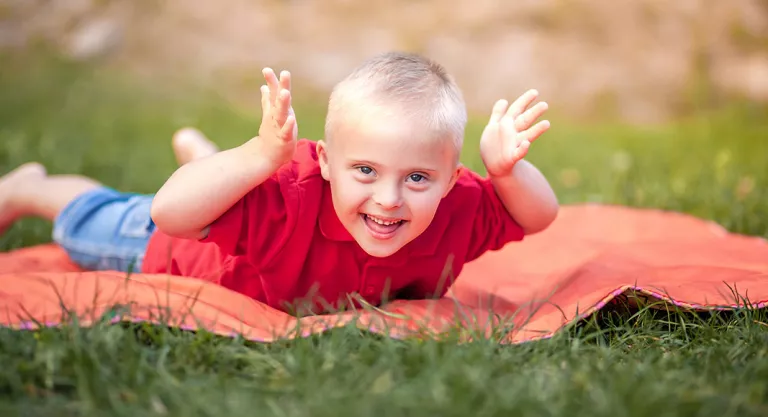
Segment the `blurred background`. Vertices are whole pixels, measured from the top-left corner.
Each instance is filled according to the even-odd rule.
[[[300,97],[311,91],[323,95],[352,68],[372,54],[395,49],[421,52],[443,63],[464,88],[471,109],[484,113],[498,96],[513,96],[536,86],[560,113],[581,117],[613,117],[639,123],[664,121],[700,104],[717,104],[732,98],[768,102],[768,2],[764,0],[644,0],[630,1],[598,0],[520,0],[512,2],[489,0],[220,0],[3,0],[1,41],[6,48],[25,48],[45,41],[76,60],[100,59],[102,64],[150,77],[169,77],[209,85],[232,99],[253,100],[257,95],[261,68],[268,65],[292,70]]]
[[[365,58],[387,50],[416,51],[438,60],[455,76],[464,91],[472,118],[468,129],[464,163],[482,172],[475,143],[496,98],[514,99],[528,88],[537,88],[550,106],[551,132],[533,147],[529,157],[550,179],[564,203],[603,202],[681,210],[716,220],[734,230],[768,236],[765,221],[768,135],[768,0],[520,0],[508,2],[477,0],[0,0],[0,88],[0,173],[30,159],[43,161],[51,172],[75,172],[93,176],[113,187],[152,193],[176,167],[168,142],[174,130],[187,125],[197,126],[223,147],[238,145],[258,132],[261,67],[291,70],[301,137],[320,139],[327,95],[332,86]],[[47,228],[26,222],[0,240],[0,249],[47,237]]]

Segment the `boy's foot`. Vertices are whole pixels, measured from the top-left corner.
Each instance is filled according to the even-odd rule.
[[[14,193],[18,190],[24,189],[34,182],[45,178],[47,174],[46,170],[41,164],[34,162],[30,162],[20,166],[0,178],[0,236],[22,215],[22,208],[18,206],[18,202],[14,200]]]
[[[172,140],[172,145],[178,164],[182,165],[193,160],[208,156],[217,153],[219,150],[217,146],[209,140],[198,130],[191,128],[184,128],[175,133]]]

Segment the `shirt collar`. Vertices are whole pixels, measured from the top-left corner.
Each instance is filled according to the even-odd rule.
[[[319,217],[319,224],[320,230],[324,237],[330,240],[339,241],[355,241],[352,236],[343,225],[337,215],[333,204],[331,191],[329,182],[324,180]]]

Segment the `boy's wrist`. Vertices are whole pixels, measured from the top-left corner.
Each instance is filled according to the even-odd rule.
[[[495,173],[489,171],[487,177],[493,182],[506,181],[511,179],[511,177],[514,177],[519,168],[521,160],[513,164],[511,168],[504,172],[500,173]]]
[[[290,161],[292,154],[281,149],[277,150],[265,145],[264,141],[257,136],[240,146],[243,153],[243,162],[254,166],[258,166],[262,169],[266,169],[272,172],[276,171],[279,167]]]

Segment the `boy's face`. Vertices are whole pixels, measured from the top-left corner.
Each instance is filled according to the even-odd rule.
[[[330,143],[319,141],[317,147],[323,177],[331,183],[334,207],[341,222],[362,248],[372,256],[385,257],[393,254],[422,233],[431,223],[441,199],[450,191],[458,176],[455,152],[450,139],[425,136],[427,132],[411,123],[404,123],[394,117],[350,114],[338,123]]]

